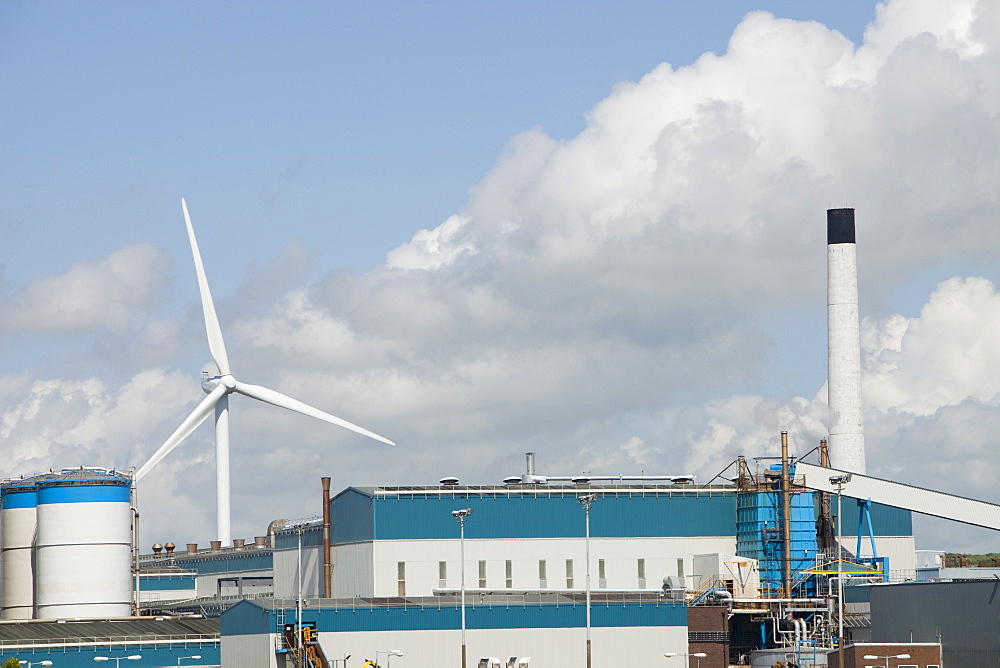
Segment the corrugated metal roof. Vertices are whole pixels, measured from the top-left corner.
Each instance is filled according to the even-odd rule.
[[[61,641],[76,642],[115,641],[143,639],[173,639],[211,640],[219,637],[219,620],[191,618],[175,619],[136,618],[129,620],[108,620],[52,622],[29,621],[0,623],[0,645],[30,642],[48,642]]]

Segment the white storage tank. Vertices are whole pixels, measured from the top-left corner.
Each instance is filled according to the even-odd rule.
[[[0,593],[0,619],[7,620],[33,619],[34,613],[34,585],[32,550],[36,527],[37,483],[45,476],[37,476],[27,479],[6,480],[0,485],[0,571],[2,575],[2,589]]]
[[[39,619],[75,618],[102,618],[131,615],[131,477],[113,470],[80,468],[68,470],[40,482],[37,493],[37,537],[35,545],[35,616]]]

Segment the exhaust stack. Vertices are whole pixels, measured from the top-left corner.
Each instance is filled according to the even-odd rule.
[[[827,210],[828,244],[828,402],[830,413],[829,448],[831,463],[837,468],[862,474],[866,473],[861,394],[860,348],[854,208]]]

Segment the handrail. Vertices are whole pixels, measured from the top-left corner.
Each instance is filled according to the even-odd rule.
[[[84,636],[63,637],[59,638],[38,637],[13,639],[9,638],[0,639],[0,646],[5,646],[27,644],[82,644],[86,643],[115,644],[134,642],[177,641],[206,642],[216,642],[220,640],[220,634],[128,634],[124,635]]]

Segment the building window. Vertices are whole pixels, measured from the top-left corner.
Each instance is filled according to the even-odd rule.
[[[598,559],[598,568],[599,588],[606,588],[607,586],[605,563],[605,559]]]
[[[539,560],[538,567],[539,587],[543,588],[547,587],[547,577],[546,560]]]
[[[638,588],[646,588],[646,578],[645,559],[637,559],[637,568]]]
[[[446,587],[447,579],[447,562],[443,561],[439,561],[439,587]]]
[[[478,585],[480,589],[485,589],[487,585],[486,582],[486,560],[482,560],[478,562],[479,581]]]
[[[566,559],[566,585],[567,589],[572,589],[574,586],[573,563],[573,559]]]
[[[512,571],[512,560],[506,560],[505,565],[505,585],[507,589],[512,588],[513,584]]]
[[[682,579],[685,577],[684,568],[684,558],[677,558],[677,576]]]
[[[397,562],[397,584],[398,596],[402,597],[406,595],[405,592],[405,562]]]

